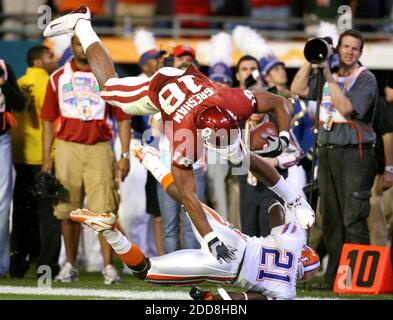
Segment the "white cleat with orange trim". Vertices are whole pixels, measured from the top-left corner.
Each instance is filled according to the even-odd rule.
[[[70,212],[70,218],[72,221],[79,222],[83,225],[96,232],[101,232],[107,230],[112,230],[115,226],[117,217],[112,213],[107,213],[97,214],[90,211],[86,209],[78,209]]]
[[[82,6],[68,14],[60,17],[50,22],[45,29],[43,33],[43,37],[52,37],[61,35],[66,34],[73,34],[75,26],[80,19],[90,20],[91,16],[89,8]]]

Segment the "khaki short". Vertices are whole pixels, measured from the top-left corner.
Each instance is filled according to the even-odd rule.
[[[100,142],[93,145],[88,145],[65,141],[57,139],[55,147],[55,174],[57,178],[69,192],[68,202],[59,202],[55,207],[54,214],[59,219],[69,219],[69,213],[77,208],[82,208],[85,195],[87,198],[88,209],[96,213],[107,212],[117,213],[119,201],[119,196],[114,177],[114,157],[110,142]]]

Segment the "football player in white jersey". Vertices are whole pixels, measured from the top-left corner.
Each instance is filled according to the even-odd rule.
[[[239,300],[280,299],[293,299],[296,294],[296,284],[298,280],[309,278],[319,270],[319,259],[313,250],[306,246],[305,232],[290,212],[286,216],[284,207],[278,202],[273,202],[269,209],[270,222],[272,230],[268,237],[250,237],[243,234],[205,204],[201,203],[208,221],[214,231],[234,252],[235,258],[228,263],[218,262],[210,252],[206,243],[193,225],[194,232],[201,245],[201,249],[181,250],[158,257],[146,258],[137,246],[133,244],[121,233],[116,228],[116,216],[110,213],[96,214],[84,209],[75,210],[70,215],[72,220],[80,222],[84,225],[102,234],[120,258],[133,272],[137,277],[148,282],[159,284],[192,285],[205,282],[227,284],[244,289],[244,293],[223,293],[215,295],[197,288],[192,288],[191,294],[194,299],[235,299]],[[179,200],[178,192],[171,173],[160,160],[156,150],[147,146],[134,149],[135,156],[147,167],[152,168],[152,173],[174,199]],[[302,254],[311,250],[314,258],[302,259]]]

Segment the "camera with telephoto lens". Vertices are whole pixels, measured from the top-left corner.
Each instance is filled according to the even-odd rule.
[[[322,38],[316,38],[308,40],[305,45],[304,50],[304,55],[307,61],[313,64],[318,64],[322,63],[329,58],[329,51],[334,53],[335,49],[333,46],[333,42],[331,37],[324,37]]]

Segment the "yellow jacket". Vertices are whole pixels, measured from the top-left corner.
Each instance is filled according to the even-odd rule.
[[[14,163],[21,164],[38,165],[42,165],[42,155],[43,151],[42,140],[42,122],[40,118],[41,110],[44,102],[47,84],[49,80],[49,75],[45,69],[36,67],[29,67],[26,71],[25,75],[18,79],[18,84],[26,99],[25,110],[22,112],[13,113],[17,121],[17,126],[11,129],[11,133],[13,146],[13,155]]]

